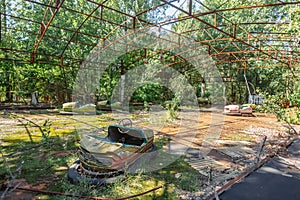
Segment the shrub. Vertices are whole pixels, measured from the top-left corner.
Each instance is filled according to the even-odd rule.
[[[294,132],[296,132],[291,125],[292,124],[300,124],[300,111],[299,107],[300,103],[300,93],[295,93],[287,97],[281,94],[270,95],[266,94],[263,103],[262,107],[262,111],[271,113],[275,114],[278,120],[286,122]]]

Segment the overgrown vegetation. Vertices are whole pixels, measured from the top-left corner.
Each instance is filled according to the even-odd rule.
[[[165,106],[168,112],[168,116],[169,120],[173,120],[178,118],[179,116],[179,112],[178,114],[179,109],[179,105],[180,105],[178,100],[175,98],[171,101],[167,101],[165,104]]]
[[[79,65],[80,61],[75,64],[68,60],[59,60],[64,57],[86,58],[93,45],[97,43],[97,38],[105,38],[105,35],[113,30],[116,35],[120,34],[122,30],[114,30],[114,24],[92,21],[81,27],[81,33],[97,34],[97,37],[76,36],[76,45],[72,43],[75,39],[72,32],[48,30],[49,37],[44,37],[43,41],[39,46],[39,52],[58,53],[64,48],[64,41],[71,38],[71,44],[65,51],[63,56],[50,56],[46,53],[38,56],[32,54],[31,60],[47,61],[51,59],[53,65],[32,63],[14,62],[10,60],[13,55],[11,51],[1,51],[0,74],[0,101],[29,103],[32,93],[38,92],[40,101],[51,102],[60,105],[67,101],[73,101],[72,92],[78,69],[77,67],[64,67],[60,64],[70,64]],[[198,71],[186,60],[180,56],[168,51],[142,48],[130,52],[126,52],[111,63],[101,75],[100,81],[92,83],[94,88],[89,95],[98,100],[110,100],[112,94],[122,75],[139,66],[168,65],[183,75],[194,88],[200,103],[212,102],[216,99],[211,99],[205,80],[206,74]],[[235,62],[227,63],[219,63],[217,67],[222,77],[230,77],[231,81],[226,83],[226,94],[227,102],[246,103],[248,94],[245,85],[244,74],[251,86],[250,90],[253,95],[258,90],[271,94],[283,92],[297,83],[293,77],[297,76],[298,70],[287,67],[277,66],[272,59],[259,58],[255,52],[249,55],[247,66],[244,70],[244,63]],[[281,32],[285,31],[292,35],[299,35],[299,8],[287,5],[280,7],[270,7],[254,9],[237,10],[221,13],[225,18],[208,15],[201,16],[202,20],[219,25],[247,21],[270,21],[283,22],[276,26],[261,24],[247,24],[247,32]],[[18,17],[25,17],[39,20],[44,14],[42,7],[35,5],[31,7],[27,5],[26,1],[22,1],[17,5],[9,1],[5,0],[1,3],[1,11],[4,17],[0,19],[4,27],[1,33],[1,47],[11,47],[28,50],[29,46],[35,40],[36,34],[25,34],[24,30],[35,33],[40,28],[40,24],[18,19]],[[131,102],[143,103],[145,101],[157,104],[172,99],[175,95],[167,88],[151,80],[145,85],[140,86],[131,97]],[[209,32],[203,31],[190,32],[191,29],[207,30],[205,24],[193,19],[180,21],[171,26],[171,30],[179,33],[186,32],[186,36],[193,38],[198,41],[210,41],[214,43],[213,38],[220,38],[220,31],[209,28]],[[129,13],[135,13],[139,10],[148,10],[160,1],[148,1],[122,2],[111,0],[108,5],[116,9],[124,9]],[[76,30],[78,23],[77,18],[82,18],[77,12],[62,12],[52,22],[54,26],[65,27]],[[222,3],[223,9],[248,5],[246,1],[237,1],[224,3],[220,1],[213,2],[206,0],[202,2],[208,10],[218,9],[218,5]],[[209,53],[216,53],[212,49],[222,49],[226,52],[238,52],[240,47],[225,42],[221,42],[213,45]],[[85,1],[78,3],[64,2],[64,6],[81,10],[93,10],[93,4]],[[164,9],[153,15],[144,15],[145,19],[157,21],[163,16],[169,16]],[[239,25],[234,31],[237,38],[244,38],[249,37]],[[120,16],[116,13],[105,12],[106,18],[118,21]],[[204,8],[195,6],[190,8],[194,14],[202,12]],[[165,78],[172,79],[163,73],[162,70],[152,69],[153,74],[162,74]],[[232,33],[232,26],[222,26],[224,32]],[[52,35],[63,39],[60,43],[48,38]],[[252,40],[249,42],[255,46],[260,46],[258,41]],[[292,48],[283,41],[276,44]],[[98,8],[94,14],[99,17],[102,13]],[[21,54],[19,59],[28,59],[26,54]],[[269,47],[265,45],[261,50],[268,51]],[[22,28],[15,30],[9,26]],[[82,43],[91,43],[87,47]],[[260,3],[268,3],[268,1],[261,1]],[[184,17],[183,12],[178,17]],[[286,20],[291,22],[286,26]],[[270,67],[255,67],[261,65]],[[259,2],[252,2],[255,6]],[[4,14],[12,16],[8,17]]]
[[[263,103],[261,110],[265,112],[269,112],[275,114],[278,120],[282,121],[288,124],[292,133],[297,133],[295,129],[290,125],[293,124],[300,124],[300,93],[295,93],[288,96],[287,96],[283,94],[278,94],[270,95],[266,94]]]
[[[14,172],[20,165],[23,161],[22,169],[15,179],[13,185],[19,180],[28,184],[35,185],[32,187],[39,187],[39,184],[46,184],[49,191],[61,192],[67,194],[85,195],[103,197],[122,197],[140,193],[154,188],[159,186],[163,186],[163,188],[142,196],[142,199],[178,199],[178,190],[196,191],[203,184],[200,180],[200,174],[186,163],[183,156],[170,165],[160,170],[152,172],[132,174],[127,173],[124,180],[120,180],[112,184],[99,187],[89,185],[84,181],[77,185],[71,185],[66,176],[68,167],[77,159],[76,153],[79,143],[79,136],[77,130],[70,127],[75,119],[50,119],[42,120],[35,118],[32,114],[32,118],[28,118],[23,117],[18,119],[30,121],[31,126],[26,124],[24,125],[19,121],[20,128],[15,132],[2,137],[1,151],[3,155],[0,159],[0,176],[5,178],[0,180],[0,184],[6,183],[10,178],[7,168]],[[73,199],[70,197],[65,197],[42,194],[38,194],[35,198],[60,199]],[[163,136],[154,141],[158,148],[161,148],[170,140]],[[105,120],[113,120],[107,116],[96,116],[100,119]],[[31,134],[24,132],[25,126]],[[89,123],[99,123],[99,121],[92,121]],[[153,162],[159,163],[161,161],[158,160]],[[59,129],[64,126],[66,129]],[[15,115],[13,119],[19,117]]]
[[[189,11],[188,15],[178,10],[176,16],[179,20],[175,23],[166,11],[168,7],[156,10],[157,6],[163,3],[159,0],[147,1],[143,0],[127,1],[111,0],[95,9],[98,5],[89,1],[66,1],[46,31],[45,35],[41,34],[49,16],[45,14],[45,7],[40,6],[45,1],[13,1],[3,0],[0,5],[1,16],[0,45],[0,102],[28,104],[33,93],[39,93],[39,101],[54,104],[58,106],[67,101],[77,101],[72,94],[79,67],[92,49],[100,40],[113,42],[107,35],[125,35],[132,29],[145,26],[147,21],[156,22],[167,19],[171,30],[194,41],[202,41],[206,53],[214,56],[218,73],[226,84],[224,88],[227,103],[247,103],[249,94],[262,93],[265,97],[261,111],[275,114],[279,120],[288,124],[292,133],[296,133],[293,124],[300,124],[300,91],[299,68],[297,64],[299,43],[299,33],[300,9],[294,5],[276,6],[260,6],[260,4],[270,4],[270,0],[252,1],[218,1],[203,0],[187,7]],[[66,169],[74,162],[81,131],[104,126],[117,120],[108,116],[92,119],[88,116],[81,116],[71,119],[47,119],[39,120],[18,115],[10,115],[19,126],[1,133],[0,185],[15,177],[9,172],[20,172],[14,179],[22,179],[31,184],[47,183],[49,190],[86,195],[117,197],[134,194],[162,184],[164,188],[144,196],[143,199],[178,199],[177,190],[196,191],[202,184],[198,172],[192,169],[185,161],[183,157],[167,167],[156,172],[141,174],[126,174],[126,179],[104,187],[89,186],[85,181],[77,185],[70,185],[66,177]],[[171,52],[166,49],[154,49],[149,46],[128,52],[109,62],[105,71],[101,72],[101,80],[95,81],[89,77],[83,77],[91,82],[92,91],[79,97],[86,98],[94,102],[106,100],[108,107],[115,102],[111,99],[122,75],[142,65],[146,81],[133,81],[132,85],[138,85],[129,97],[125,96],[130,103],[143,104],[145,113],[149,115],[152,104],[164,105],[168,115],[165,120],[171,123],[179,117],[179,100],[185,95],[181,83],[174,81],[172,75],[163,72],[163,68],[170,68],[182,75],[193,88],[199,104],[209,106],[219,100],[212,99],[214,88],[208,88],[207,80],[215,79],[204,72],[199,72],[183,55],[189,52],[188,48],[183,52]],[[155,81],[162,77],[173,82],[181,90],[176,94],[164,85]],[[246,134],[224,135],[224,138],[232,140],[254,140]],[[51,1],[47,8],[48,14],[53,12],[60,1]],[[161,148],[168,138],[163,137],[156,141],[157,146]],[[33,50],[39,35],[43,35],[43,40],[39,43],[37,51]],[[115,10],[121,10],[129,16],[107,11],[109,7]],[[93,17],[88,18],[78,12],[92,11]],[[293,43],[286,42],[286,36],[293,36]],[[198,14],[199,20],[194,19],[190,14]],[[273,31],[284,33],[273,37]],[[250,5],[255,5],[250,9],[239,9]],[[249,92],[246,88],[246,80],[250,85]],[[136,120],[145,117],[132,115]],[[282,60],[286,60],[288,65],[281,65]],[[105,21],[100,20],[94,16],[101,16]],[[52,196],[46,198],[55,199],[61,198]],[[139,16],[141,20],[136,17],[132,18],[128,15]],[[206,22],[214,25],[210,29]],[[160,126],[160,118],[155,118]],[[274,43],[277,47],[269,48]],[[244,51],[244,46],[251,51]],[[220,30],[229,33],[224,35]],[[170,3],[176,6],[176,1]],[[265,39],[261,34],[267,34]],[[122,21],[127,23],[120,26]],[[22,170],[18,170],[21,165]]]

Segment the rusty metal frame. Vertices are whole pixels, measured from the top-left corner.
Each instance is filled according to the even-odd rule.
[[[56,6],[55,9],[50,18],[47,22],[46,25],[44,21],[47,15],[49,10],[50,10],[49,7],[47,7],[42,20],[40,29],[36,37],[36,38],[33,51],[31,57],[31,62],[33,63],[35,59],[35,55],[39,46],[39,45],[43,39],[47,30],[49,27],[52,21],[58,12],[58,11],[61,7],[65,0],[60,1],[62,2],[59,1]],[[49,5],[50,5],[52,1],[53,0],[49,0],[48,6]]]
[[[150,8],[140,11],[134,15],[109,6],[105,3],[109,0],[98,1],[94,0],[85,0],[95,5],[94,9],[88,13],[84,11],[76,10],[63,4],[65,0],[56,1],[50,0],[46,3],[34,0],[23,0],[29,3],[45,8],[43,19],[40,21],[5,13],[0,13],[1,17],[6,16],[18,20],[22,20],[37,24],[41,27],[37,33],[30,31],[25,31],[18,27],[6,27],[2,22],[0,25],[0,34],[3,39],[3,28],[14,31],[22,31],[26,34],[31,35],[37,35],[31,51],[27,49],[14,49],[14,47],[9,47],[1,46],[0,51],[18,54],[15,58],[7,58],[13,60],[22,61],[20,54],[25,56],[22,62],[41,63],[41,60],[35,57],[46,57],[51,58],[48,64],[67,66],[72,67],[72,64],[77,67],[84,61],[83,56],[78,58],[65,56],[65,52],[69,47],[72,42],[91,49],[97,45],[97,43],[91,43],[80,41],[74,41],[74,37],[79,35],[94,39],[90,41],[105,40],[107,36],[86,33],[80,30],[83,25],[87,23],[90,18],[109,24],[119,29],[132,30],[145,26],[152,26],[163,27],[170,24],[191,19],[197,20],[203,24],[205,28],[197,29],[190,29],[184,32],[178,33],[173,33],[183,37],[189,37],[189,34],[199,31],[204,31],[209,34],[210,28],[221,33],[222,37],[212,38],[209,40],[195,41],[206,47],[208,52],[216,62],[217,65],[235,63],[243,63],[247,61],[249,57],[257,56],[257,60],[264,60],[280,62],[282,66],[291,67],[297,65],[299,58],[299,45],[290,51],[278,46],[279,42],[294,44],[296,39],[284,33],[272,32],[251,32],[247,31],[247,25],[277,25],[288,24],[285,22],[263,22],[265,21],[250,22],[232,23],[221,14],[226,12],[267,7],[274,7],[300,4],[300,1],[294,1],[284,2],[279,0],[274,3],[254,5],[248,5],[232,8],[227,8],[221,9],[221,6],[213,11],[198,0],[185,0],[188,5],[185,9],[172,4],[178,0],[160,0],[160,4],[154,5]],[[85,18],[75,30],[67,27],[61,27],[52,23],[54,18],[59,17],[57,14],[61,9],[78,14]],[[170,6],[183,13],[183,16],[166,19],[160,21],[155,24],[153,22],[144,20],[142,17],[148,13],[165,6]],[[43,53],[38,51],[42,41],[49,39],[65,43],[60,50],[59,54],[51,52]],[[122,22],[114,21],[103,16],[103,10],[119,13],[126,20]],[[221,17],[227,23],[221,24],[212,24],[202,20],[200,16],[213,15],[216,17]],[[51,27],[54,31],[62,30],[70,34],[70,38],[59,38],[55,35],[47,34],[47,30]],[[207,10],[197,14],[193,10],[193,4],[198,4]],[[235,34],[237,28],[244,32],[246,37],[237,37]],[[101,8],[101,16],[95,16],[94,12]],[[222,27],[229,27],[232,31],[228,32],[223,30]],[[227,51],[230,44],[233,48],[231,51]],[[129,19],[130,25],[125,24]],[[270,40],[275,44],[269,45]],[[5,60],[6,58],[0,58],[0,60]],[[219,45],[223,46],[221,48],[217,47]]]
[[[177,6],[170,3],[166,0],[160,0],[165,3],[166,3],[172,7],[179,10],[187,15],[186,19],[192,18],[193,19],[197,20],[202,23],[206,25],[211,28],[212,28],[229,37],[236,41],[240,42],[248,46],[249,47],[253,48],[266,55],[273,59],[283,63],[284,64],[286,64],[289,68],[289,62],[281,61],[283,60],[276,58],[278,57],[274,57],[268,53],[264,50],[255,46],[244,40],[236,37],[236,36],[229,33],[219,28],[215,25],[209,23],[197,17],[202,16],[203,16],[203,14],[199,14],[193,15],[189,12],[185,11],[184,9],[180,8]],[[277,6],[279,5],[277,4],[271,4],[269,5],[263,5],[260,7],[265,6]],[[245,7],[245,9],[248,8],[254,8],[258,6],[247,6],[249,7]],[[291,2],[288,4],[299,4],[300,2]],[[209,14],[215,13],[217,14],[219,13],[215,11],[211,11]],[[289,3],[281,3],[280,5],[284,5]],[[238,9],[236,8],[232,8],[231,10]],[[223,18],[225,18],[223,16],[219,15],[220,16]],[[200,1],[201,5],[206,6],[202,4]],[[251,36],[251,35],[249,32],[248,34]],[[232,24],[235,25],[237,24]]]

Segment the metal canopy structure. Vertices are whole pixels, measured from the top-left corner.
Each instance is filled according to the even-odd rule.
[[[1,46],[2,56],[0,61],[12,61],[16,63],[36,63],[72,67],[79,67],[84,60],[89,51],[93,49],[100,41],[105,41],[115,30],[122,31],[134,30],[148,26],[160,27],[180,36],[194,38],[195,42],[204,46],[217,65],[232,64],[238,64],[238,69],[257,68],[282,67],[289,68],[293,73],[299,65],[299,38],[283,30],[279,31],[275,27],[287,25],[291,22],[280,19],[271,22],[267,18],[253,21],[231,21],[225,16],[244,11],[253,11],[258,12],[262,9],[267,8],[273,10],[289,6],[297,6],[300,2],[296,1],[270,0],[268,4],[262,4],[258,1],[246,1],[243,5],[235,7],[224,6],[228,1],[213,8],[206,5],[200,0],[163,0],[151,1],[151,6],[146,9],[142,8],[128,9],[121,3],[117,4],[109,0],[84,0],[86,7],[79,6],[82,1],[56,0],[19,0],[12,4],[15,10],[7,11],[2,7],[1,12]],[[23,36],[13,44],[9,41],[15,33]],[[28,12],[18,12],[18,3],[28,8]],[[36,9],[44,14],[38,18],[32,14]],[[179,24],[191,24],[184,29],[176,28]],[[206,39],[198,37],[200,33],[206,35]],[[201,24],[201,27],[193,26],[193,23]],[[91,30],[83,27],[98,27]],[[256,31],[254,27],[259,27],[260,31]],[[133,8],[137,1],[132,1]],[[265,32],[262,27],[269,27]],[[65,18],[72,15],[72,19]],[[21,45],[14,45],[17,41]],[[103,30],[103,26],[109,27]],[[212,20],[207,20],[205,16]],[[78,49],[83,50],[78,53]]]

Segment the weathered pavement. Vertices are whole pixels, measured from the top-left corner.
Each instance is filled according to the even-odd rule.
[[[190,193],[186,192],[179,197],[182,199],[212,199],[215,191],[220,194],[225,189],[231,185],[237,180],[242,178],[253,171],[259,165],[267,160],[269,156],[276,154],[279,150],[286,147],[290,142],[292,138],[288,135],[282,127],[276,126],[272,123],[268,121],[263,116],[250,118],[225,116],[220,113],[213,113],[215,116],[203,115],[207,118],[216,120],[205,124],[200,120],[193,116],[196,113],[190,112],[186,112],[186,121],[182,120],[181,127],[181,131],[176,134],[170,134],[167,130],[166,133],[171,139],[165,149],[168,153],[186,155],[185,161],[202,175],[201,180],[204,184],[200,191]],[[238,196],[236,199],[241,200],[244,198]],[[221,130],[223,136],[217,134]],[[236,136],[227,138],[226,135]],[[249,199],[256,199],[254,196]],[[207,147],[205,142],[209,142]],[[231,197],[226,199],[232,199]]]
[[[296,139],[287,150],[287,154],[280,156],[276,156],[266,164],[259,169],[252,173],[248,176],[241,182],[235,185],[231,188],[219,196],[220,200],[263,200],[280,200],[284,199],[295,200],[300,200],[300,196],[299,192],[300,186],[300,139]]]

